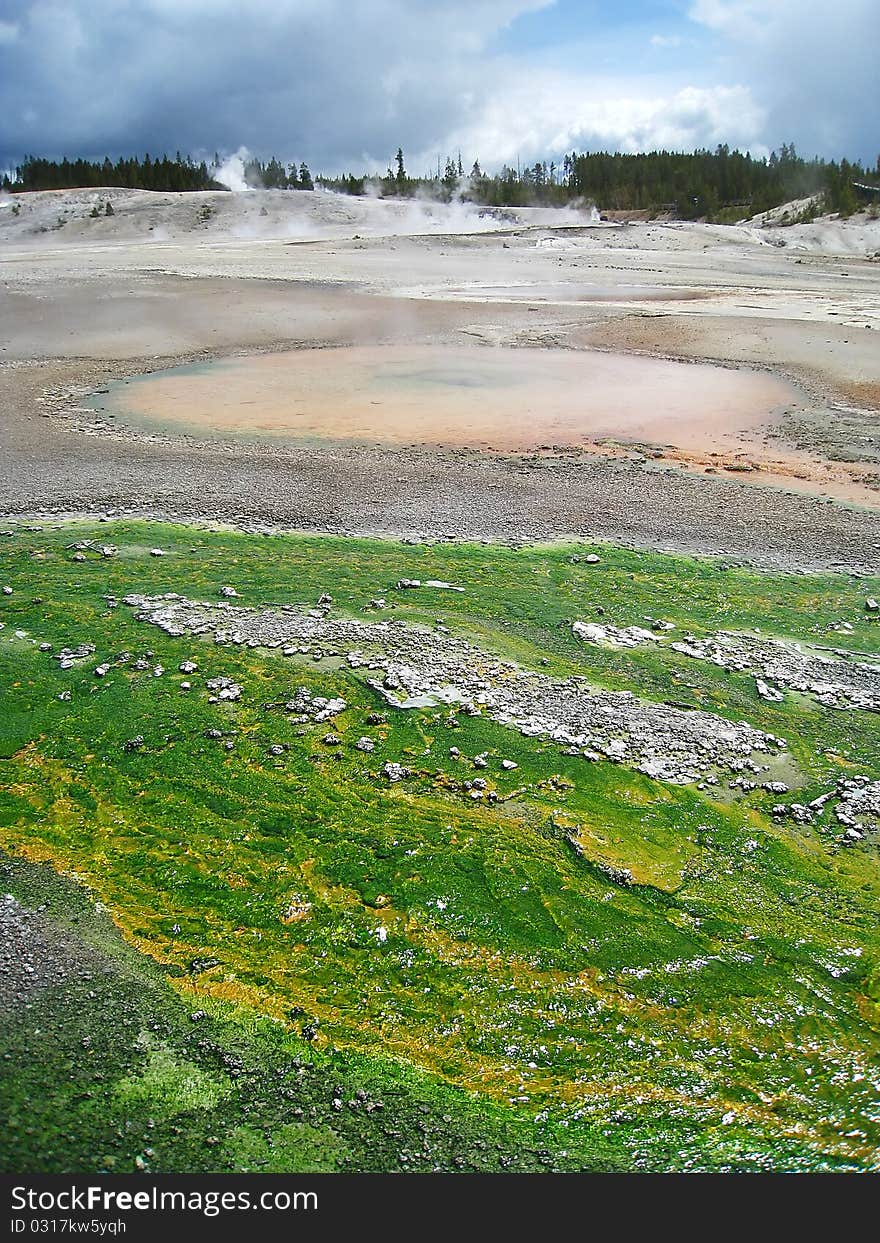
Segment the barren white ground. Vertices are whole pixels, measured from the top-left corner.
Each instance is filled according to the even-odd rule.
[[[608,375],[595,350],[615,355],[610,394],[594,423],[588,420],[558,446],[537,427],[532,445],[518,433],[505,440],[496,416],[489,436],[474,435],[473,445],[520,453],[548,443],[551,450],[579,449],[583,478],[617,460],[637,465],[653,490],[656,471],[667,472],[670,496],[683,469],[718,487],[716,507],[730,507],[731,488],[773,493],[782,516],[785,498],[827,497],[874,509],[880,502],[880,221],[861,216],[788,227],[757,219],[733,227],[660,221],[600,221],[592,209],[485,211],[470,205],[352,199],[320,191],[169,195],[116,189],[0,196],[0,384],[8,414],[3,430],[14,464],[4,482],[13,510],[75,507],[79,487],[83,508],[150,500],[166,493],[167,442],[156,488],[144,488],[146,439],[112,398],[103,413],[82,404],[89,389],[184,362],[238,358],[237,368],[255,365],[247,356],[302,349],[323,351],[302,373],[345,368],[346,351],[370,349],[380,370],[384,350],[444,351],[481,346],[488,361],[514,349],[543,350],[549,387],[570,364],[555,365],[563,350]],[[635,353],[725,366],[721,388],[745,379],[766,403],[719,413],[718,372],[707,366],[676,374],[670,393],[689,393],[680,411],[671,398],[662,417],[665,379],[648,386],[646,419],[634,418],[626,359]],[[278,402],[235,423],[235,452],[244,452],[241,434],[254,433],[247,452],[260,453],[259,431],[278,423]],[[199,397],[189,388],[164,412],[186,440]],[[379,410],[366,438],[376,445],[407,445],[406,409],[386,436]],[[99,464],[122,480],[130,466],[126,496],[98,493]],[[560,520],[558,533],[592,530],[586,514],[582,523]],[[434,439],[414,417],[413,446]],[[189,446],[189,463],[207,462],[207,449]],[[285,459],[298,469],[307,458],[293,446]],[[68,463],[76,478],[60,489],[58,475]],[[307,425],[311,437],[321,431],[321,410]],[[115,214],[91,216],[109,200]],[[615,385],[623,417],[615,424]],[[150,450],[159,462],[161,435]],[[431,423],[439,394],[430,394]],[[351,528],[366,528],[361,513]]]

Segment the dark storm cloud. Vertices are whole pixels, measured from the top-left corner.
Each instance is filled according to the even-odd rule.
[[[880,42],[880,7],[875,0],[841,0],[828,7],[806,0],[693,0],[689,12],[670,2],[662,36],[641,30],[644,47],[675,49],[669,71],[644,75],[632,66],[630,26],[620,35],[619,54],[601,59],[590,55],[591,40],[614,35],[618,19],[608,6],[558,0],[556,19],[567,11],[580,44],[572,57],[573,37],[534,52],[515,37],[517,16],[553,7],[552,0],[153,0],[0,0],[0,168],[30,152],[58,156],[181,150],[200,155],[246,147],[254,152],[304,160],[322,170],[385,166],[401,143],[415,172],[439,153],[461,149],[467,161],[477,156],[489,167],[503,159],[537,158],[587,144],[632,150],[664,145],[690,147],[726,141],[759,150],[793,139],[808,153],[871,155],[876,94],[871,52]],[[501,56],[496,36],[514,23]]]
[[[415,148],[442,137],[473,105],[481,83],[480,58],[487,39],[519,13],[541,7],[542,0],[454,0],[412,4],[404,0],[252,0],[247,4],[210,0],[71,0],[65,2],[6,0],[0,6],[0,159],[28,151],[60,153],[171,149],[213,151],[215,146],[275,150],[331,164],[391,158],[398,141]]]

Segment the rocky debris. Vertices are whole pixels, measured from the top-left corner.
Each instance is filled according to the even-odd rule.
[[[460,749],[456,746],[451,746],[449,749],[449,754],[451,758],[459,758],[461,754]]]
[[[625,887],[631,887],[634,879],[632,872],[628,869],[605,864],[600,862],[597,865],[599,871],[613,883]]]
[[[243,688],[228,677],[222,676],[207,680],[205,684],[207,690],[213,692],[209,700],[210,702],[221,701],[237,701],[241,696]]]
[[[196,672],[199,667],[196,661],[189,660],[184,660],[179,664],[178,669],[180,673],[190,674]]]
[[[94,670],[95,677],[103,678],[111,668],[110,664],[106,663],[99,664]]]
[[[163,549],[156,547],[150,549],[150,555],[154,557],[162,557],[168,554]]]
[[[366,736],[362,736],[357,741],[355,745],[357,750],[367,753],[370,753],[374,751],[376,745],[374,740]]]
[[[773,702],[777,703],[784,701],[784,694],[780,691],[770,686],[761,678],[756,678],[755,681],[756,690],[760,698],[768,702]]]
[[[292,719],[297,723],[304,724],[309,721],[320,723],[327,722],[347,708],[347,701],[340,697],[330,698],[315,696],[303,685],[296,689],[294,697],[283,704],[284,710],[292,715]]]
[[[315,696],[311,701],[312,707],[317,710],[313,718],[315,722],[320,723],[329,720],[347,709],[347,703],[345,699],[338,697],[330,699]]]
[[[788,817],[794,820],[796,824],[812,824],[815,819],[815,814],[809,806],[797,802],[789,804],[780,804],[773,806],[771,814],[776,818]]]
[[[143,735],[137,735],[123,742],[122,747],[123,752],[129,753],[134,752],[140,749],[144,746],[144,739]]]
[[[383,775],[392,783],[398,782],[410,776],[411,774],[409,769],[396,762],[386,762],[381,770]]]
[[[366,718],[366,723],[373,726],[387,724],[387,717],[385,714],[376,712],[370,712]]]
[[[480,769],[488,768],[488,763],[485,754],[475,755],[473,762],[473,767]]]
[[[325,745],[332,746],[339,746],[341,743],[341,738],[335,733],[331,732],[323,736],[322,741]]]
[[[268,753],[274,757],[282,756],[288,748],[288,744],[279,744],[270,744],[268,748]]]
[[[38,650],[42,653],[51,652],[52,646],[49,642],[43,642],[39,644]]]
[[[880,603],[876,598],[868,597],[865,601],[865,609],[870,613],[876,613],[880,612]]]
[[[66,670],[74,667],[76,663],[84,660],[96,651],[95,645],[87,643],[78,644],[75,648],[65,647],[53,654],[53,659],[57,660],[60,669]]]
[[[704,711],[683,709],[639,699],[633,693],[596,690],[581,676],[561,678],[524,669],[478,648],[460,638],[395,620],[369,622],[356,619],[313,618],[290,607],[261,610],[228,604],[191,601],[175,593],[154,597],[130,595],[124,599],[141,620],[156,625],[168,633],[210,635],[215,642],[298,650],[319,644],[322,652],[344,658],[355,652],[363,663],[367,682],[396,709],[458,704],[467,715],[485,715],[527,737],[545,737],[586,757],[626,763],[657,779],[685,783],[715,780],[714,769],[762,772],[785,742],[742,721],[734,722]]]
[[[512,771],[518,769],[518,764],[515,762],[508,759],[501,759],[501,768],[507,771]]]
[[[57,697],[58,700],[64,702],[69,702],[72,697],[71,693],[68,689],[59,693]]]
[[[238,596],[236,589],[231,586],[221,586],[219,593],[222,596],[228,598],[237,598]]]
[[[821,652],[806,651],[797,643],[737,632],[722,631],[706,639],[686,634],[683,639],[670,644],[671,649],[694,659],[709,661],[726,670],[751,674],[756,678],[756,687],[762,698],[778,702],[784,689],[805,693],[822,705],[842,710],[880,711],[880,665],[857,661],[844,649],[836,648]]]
[[[317,602],[318,606],[330,606],[333,602],[333,597],[327,593],[322,593],[319,597]]]
[[[771,813],[776,819],[788,818],[800,825],[813,825],[823,814],[826,806],[831,806],[834,820],[845,829],[840,839],[843,844],[852,844],[871,834],[880,832],[880,781],[863,775],[852,778],[840,777],[834,789],[819,796],[807,804],[797,802],[775,805]]]
[[[636,626],[619,628],[612,625],[574,621],[572,625],[572,632],[581,640],[601,646],[631,648],[650,643],[656,643],[660,641],[659,635],[650,630]]]
[[[403,578],[397,581],[396,586],[397,590],[413,589],[420,588],[422,584],[421,580],[413,579]]]
[[[861,776],[851,779],[842,778],[838,783],[837,790],[839,800],[834,810],[835,819],[846,829],[844,835],[847,840],[857,840],[870,833],[880,831],[880,780],[871,781],[868,777]]]
[[[186,691],[191,690],[191,682],[187,680],[183,680],[180,684],[180,689]]]
[[[369,601],[368,608],[378,611],[384,610],[387,606],[386,598],[374,598]]]
[[[4,585],[2,589],[2,594],[6,596],[11,596],[13,593],[13,588],[8,585]]]
[[[463,593],[465,589],[463,587],[457,586],[441,580],[432,580],[424,580],[423,585],[428,588],[453,591],[459,593]]]
[[[100,544],[97,540],[87,539],[66,546],[75,550],[74,561],[81,562],[86,560],[85,553],[89,551],[94,551],[103,558],[111,558],[118,555],[118,547],[111,544]]]
[[[585,556],[583,560],[584,560],[586,564],[598,564],[601,560],[599,556],[595,554],[591,553]]]

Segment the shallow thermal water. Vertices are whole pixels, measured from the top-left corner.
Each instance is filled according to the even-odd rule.
[[[103,405],[123,418],[185,428],[200,434],[266,434],[297,438],[329,438],[388,444],[435,444],[520,451],[546,446],[584,446],[604,438],[698,450],[739,448],[738,436],[772,422],[777,411],[799,399],[791,385],[761,373],[593,351],[418,345],[309,349],[236,358],[202,366],[175,368],[114,386]]]
[[[520,302],[602,302],[687,301],[703,299],[715,296],[715,291],[711,290],[677,286],[616,284],[602,285],[579,282],[562,282],[558,283],[528,283],[520,285],[471,285],[445,291],[445,296],[483,301]]]

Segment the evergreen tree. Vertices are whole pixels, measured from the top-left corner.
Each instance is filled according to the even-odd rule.
[[[451,197],[458,185],[458,174],[456,164],[451,157],[447,157],[444,173],[442,179],[442,183],[445,189],[447,197]]]
[[[596,203],[605,209],[673,213],[685,218],[736,219],[748,214],[757,214],[790,200],[813,197],[817,205],[809,211],[835,211],[845,216],[858,209],[859,195],[852,183],[880,184],[880,157],[871,169],[850,161],[804,160],[791,143],[784,143],[766,159],[756,159],[720,143],[714,150],[698,150],[690,153],[658,151],[636,155],[604,152],[566,153],[560,167],[539,160],[525,170],[505,166],[498,175],[487,176],[475,159],[468,182],[463,185],[461,155],[447,157],[445,168],[438,162],[436,177],[411,178],[406,171],[401,147],[385,177],[348,175],[337,178],[319,178],[320,184],[350,194],[363,194],[369,185],[386,196],[411,195],[417,188],[448,199],[459,190],[471,201],[495,207],[519,206],[532,202],[563,204],[574,198]],[[14,192],[89,187],[124,187],[169,192],[183,192],[219,188],[204,161],[197,165],[178,151],[174,157],[145,155],[141,158],[129,156],[92,162],[80,158],[52,160],[27,154],[14,173],[2,176],[3,189]],[[287,168],[273,155],[266,164],[255,158],[246,162],[246,184],[256,187],[314,189],[314,181],[305,162]]]

